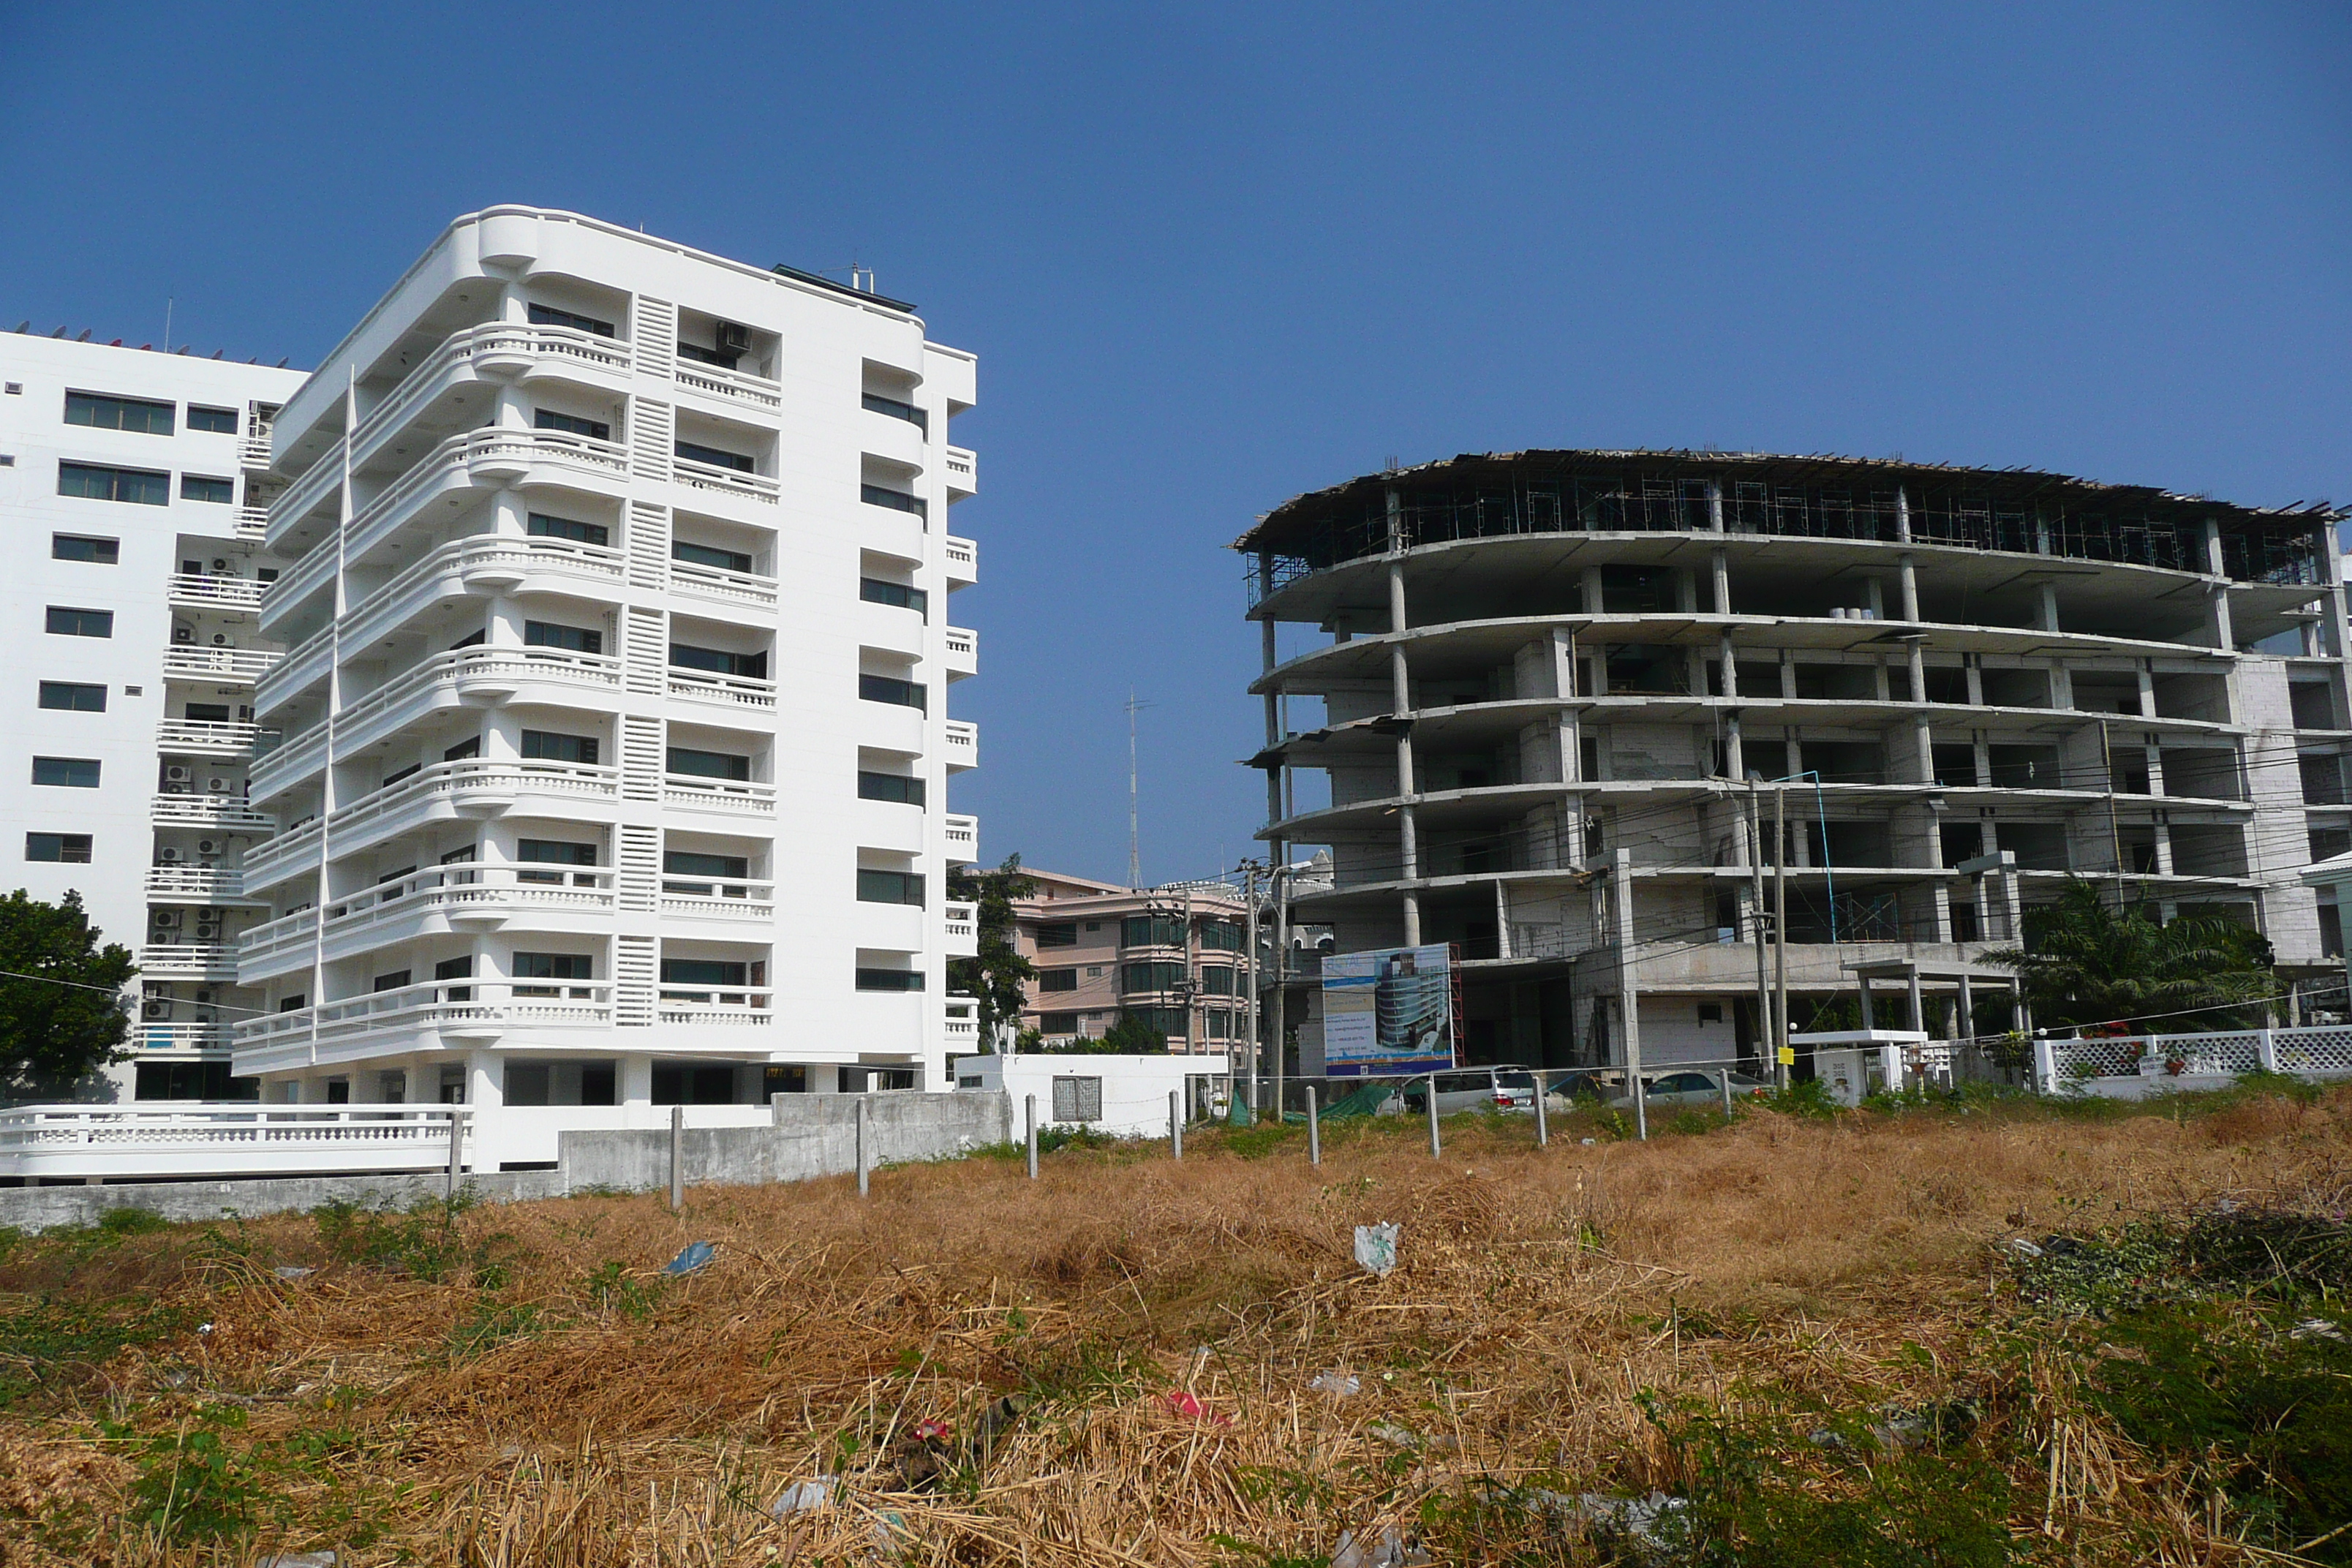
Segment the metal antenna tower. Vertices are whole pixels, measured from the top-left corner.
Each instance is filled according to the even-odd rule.
[[[1129,719],[1129,885],[1130,889],[1140,887],[1139,814],[1139,778],[1137,743],[1137,713],[1156,704],[1138,700],[1131,688],[1129,698],[1123,706]]]

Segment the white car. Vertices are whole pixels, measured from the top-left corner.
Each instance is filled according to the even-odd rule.
[[[1439,1115],[1448,1115],[1469,1110],[1532,1110],[1536,1090],[1535,1074],[1528,1068],[1506,1065],[1454,1069],[1435,1074]],[[1407,1112],[1426,1114],[1430,1079],[1425,1078],[1405,1081],[1400,1088]]]

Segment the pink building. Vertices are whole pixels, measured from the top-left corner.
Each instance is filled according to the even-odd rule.
[[[1123,1015],[1138,1016],[1167,1036],[1171,1052],[1225,1051],[1249,1036],[1244,901],[1235,889],[1215,883],[1193,883],[1139,889],[1034,869],[1038,893],[1015,904],[1017,949],[1038,968],[1023,1010],[1022,1026],[1052,1039],[1102,1037]]]

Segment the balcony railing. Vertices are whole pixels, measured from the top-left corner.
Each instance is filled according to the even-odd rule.
[[[145,893],[149,900],[205,904],[242,899],[242,873],[237,868],[176,865],[151,867],[145,876]]]
[[[619,658],[546,647],[478,646],[437,653],[343,707],[335,718],[338,733],[347,739],[401,704],[444,685],[454,687],[460,697],[478,689],[486,693],[527,683],[551,683],[605,689],[618,689],[622,677]],[[326,728],[323,720],[289,737],[254,769],[256,779],[271,776]]]
[[[978,825],[976,816],[949,813],[942,817],[942,835],[946,849],[950,858],[970,858],[977,855]]]
[[[479,1035],[516,1027],[604,1028],[612,1025],[612,985],[608,983],[565,981],[529,982],[465,980],[413,985],[242,1021],[233,1026],[234,1047],[240,1052],[260,1051],[289,1045],[355,1041],[372,1035],[415,1034],[452,1028]]]
[[[252,723],[165,719],[157,726],[157,746],[161,752],[239,758],[251,751],[263,736],[277,733]]]
[[[772,1005],[773,992],[763,988],[694,989],[666,987],[659,992],[657,1013],[660,1023],[673,1025],[739,1026],[769,1026],[777,1018]]]
[[[977,907],[976,903],[948,901],[942,905],[945,934],[950,943],[974,943],[977,938]]]
[[[719,366],[680,359],[673,371],[674,379],[680,387],[765,409],[781,407],[781,384],[760,376]]]
[[[777,683],[769,679],[723,675],[673,667],[667,671],[667,690],[672,698],[761,709],[774,709],[777,698]]]
[[[766,920],[772,916],[774,906],[774,883],[766,881],[732,881],[665,877],[661,884],[660,909],[663,915],[701,919]]]
[[[971,721],[948,720],[944,722],[946,754],[950,766],[971,767],[977,765],[978,730],[976,724]]]
[[[943,999],[944,1034],[950,1044],[972,1042],[978,1037],[977,999],[966,994],[951,994]]]
[[[777,601],[778,580],[674,559],[670,563],[671,586],[676,591],[715,599],[761,605],[773,605]]]
[[[238,948],[224,943],[150,943],[140,949],[139,970],[143,978],[236,979]]]
[[[230,576],[175,573],[167,579],[167,602],[175,606],[200,609],[222,609],[244,612],[258,609],[267,584],[257,580]]]
[[[155,1051],[176,1050],[227,1050],[230,1039],[229,1026],[218,1021],[144,1019],[132,1026],[130,1043],[134,1048]]]
[[[219,684],[253,684],[282,658],[278,652],[234,647],[174,645],[165,649],[163,663],[164,678],[192,679]]]
[[[456,926],[476,923],[497,925],[536,911],[604,915],[614,908],[613,873],[592,868],[466,865],[436,869],[375,885],[328,906],[324,935],[331,939],[392,921],[438,917]],[[289,950],[308,950],[319,928],[319,911],[313,909],[282,917],[245,931],[237,951],[248,963],[277,956]]]
[[[942,540],[947,575],[950,582],[970,584],[977,582],[977,546],[975,542],[950,535]]]
[[[275,831],[275,819],[252,809],[240,796],[225,794],[195,793],[180,794],[165,793],[157,795],[151,803],[151,823],[162,826],[210,826],[247,833],[269,833]]]
[[[667,773],[663,779],[663,804],[669,807],[756,815],[772,814],[776,805],[776,790],[772,784],[715,779],[696,775]]]
[[[685,458],[675,458],[672,464],[673,478],[680,484],[703,490],[756,500],[772,505],[779,502],[782,487],[776,479]]]
[[[970,675],[977,672],[977,632],[971,629],[950,626],[944,628],[946,664],[951,672]]]
[[[260,542],[266,537],[268,525],[268,508],[259,506],[246,506],[238,509],[236,514],[233,531],[236,538],[249,542]]]
[[[976,494],[976,454],[967,449],[949,447],[944,449],[944,466],[948,488],[955,494],[967,495]]]
[[[435,1170],[449,1161],[452,1122],[468,1115],[465,1108],[439,1105],[275,1105],[212,1103],[201,1105],[41,1105],[0,1110],[0,1173],[22,1181],[218,1175],[299,1174],[356,1170]]]

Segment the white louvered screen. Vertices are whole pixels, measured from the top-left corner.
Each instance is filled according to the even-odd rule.
[[[670,477],[674,447],[674,411],[668,404],[641,396],[631,400],[631,447],[633,470],[639,479],[666,482]]]
[[[656,938],[643,935],[620,935],[615,937],[614,1022],[619,1026],[648,1026],[655,1021]]]
[[[646,374],[665,377],[672,375],[675,368],[676,308],[671,302],[639,295],[636,300],[634,345],[638,369]]]
[[[661,695],[665,690],[667,658],[666,616],[659,609],[631,605],[625,609],[624,626],[624,675],[625,689],[635,694]]]
[[[620,829],[617,862],[617,903],[623,910],[650,911],[657,906],[661,830],[650,826],[624,825]]]
[[[658,592],[667,587],[671,531],[669,509],[656,503],[633,500],[628,507],[626,548],[627,577],[631,586]]]
[[[621,792],[623,799],[651,802],[660,800],[665,761],[664,727],[660,719],[626,714],[621,718]]]

